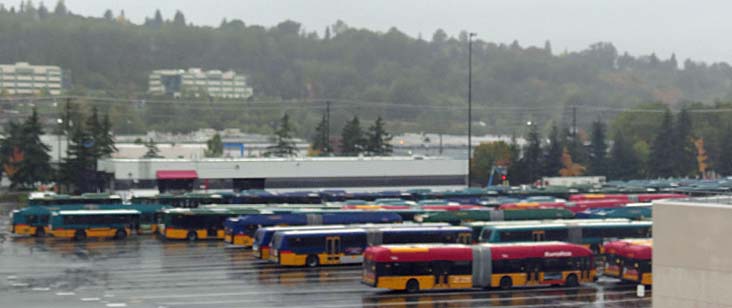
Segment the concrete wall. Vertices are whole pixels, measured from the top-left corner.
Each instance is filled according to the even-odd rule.
[[[688,201],[659,201],[653,205],[654,224],[653,279],[653,307],[663,308],[672,307],[732,307],[732,205],[726,205]]]

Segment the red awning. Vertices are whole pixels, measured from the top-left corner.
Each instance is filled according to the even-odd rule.
[[[156,172],[156,178],[159,180],[193,180],[198,178],[197,172],[194,170],[160,170]]]

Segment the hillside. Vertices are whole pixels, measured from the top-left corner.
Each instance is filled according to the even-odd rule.
[[[437,132],[459,132],[464,130],[467,83],[467,36],[450,37],[438,30],[428,39],[410,37],[396,29],[383,33],[353,28],[340,21],[327,29],[324,36],[307,30],[297,22],[285,21],[272,28],[250,25],[238,20],[224,21],[217,27],[197,26],[186,22],[182,13],[167,21],[158,14],[142,25],[133,24],[109,12],[99,19],[73,15],[63,7],[54,9],[24,5],[23,11],[0,8],[0,63],[26,62],[58,65],[72,72],[73,94],[101,97],[144,98],[147,85],[147,76],[152,69],[200,67],[208,69],[231,69],[248,74],[258,101],[302,100],[310,114],[299,123],[306,129],[312,126],[322,108],[321,99],[334,99],[335,119],[358,113],[369,119],[381,114],[398,130]],[[497,44],[479,39],[473,46],[475,119],[484,123],[477,128],[477,133],[510,133],[519,131],[528,119],[546,126],[552,120],[568,123],[572,106],[579,106],[579,125],[585,126],[598,117],[643,103],[660,101],[672,106],[685,101],[709,102],[731,97],[732,68],[724,63],[710,65],[689,60],[659,59],[654,55],[634,56],[619,52],[611,43],[596,43],[579,52],[557,52],[548,41],[543,47],[522,47],[519,43]],[[255,119],[199,119],[194,126],[250,121],[263,130],[271,119]],[[141,121],[150,128],[165,128],[145,118],[126,122]],[[286,111],[292,106],[273,104]],[[186,130],[194,128],[186,126],[173,130]],[[491,37],[489,33],[481,33],[481,37]]]

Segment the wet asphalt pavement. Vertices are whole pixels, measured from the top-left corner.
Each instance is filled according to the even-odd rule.
[[[251,251],[238,248],[226,248],[222,242],[214,241],[196,243],[161,241],[152,236],[141,236],[123,241],[101,241],[77,242],[49,239],[13,238],[8,235],[8,217],[4,213],[0,219],[0,307],[272,307],[313,307],[326,308],[349,307],[546,307],[651,307],[650,290],[646,290],[646,298],[636,298],[635,286],[604,278],[597,283],[574,288],[555,287],[494,291],[476,290],[433,292],[412,295],[376,290],[360,284],[360,266],[341,266],[318,269],[280,268],[252,256]]]

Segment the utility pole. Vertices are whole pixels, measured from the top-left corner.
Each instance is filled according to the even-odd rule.
[[[326,101],[326,117],[325,138],[323,144],[327,153],[331,153],[332,152],[332,148],[330,142],[330,107],[331,103],[330,101]]]
[[[472,154],[472,39],[477,33],[469,33],[468,38],[468,149],[467,153],[468,157],[468,171],[467,186],[471,188],[471,176]]]

